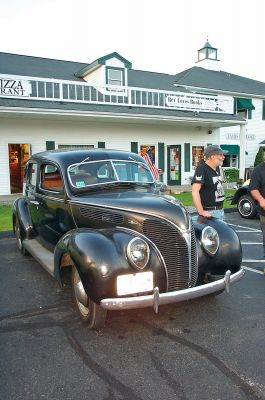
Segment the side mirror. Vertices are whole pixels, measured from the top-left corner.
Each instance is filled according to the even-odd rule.
[[[161,193],[165,193],[168,189],[168,188],[166,184],[162,184],[159,189],[159,190]]]

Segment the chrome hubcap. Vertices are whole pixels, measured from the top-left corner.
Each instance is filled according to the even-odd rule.
[[[244,211],[245,212],[249,212],[251,210],[251,206],[248,202],[244,202],[246,203],[243,203],[242,208]]]
[[[80,313],[86,317],[87,317],[89,313],[88,302],[89,304],[88,296],[87,296],[82,283],[79,276],[78,272],[74,266],[74,284],[73,282],[74,288],[73,286],[75,296]]]
[[[76,295],[77,300],[85,306],[87,306],[88,299],[83,286],[81,280],[80,280],[75,284],[75,288],[74,288]]]

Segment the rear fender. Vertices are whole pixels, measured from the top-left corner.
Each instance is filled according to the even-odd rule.
[[[27,203],[24,198],[19,198],[15,202],[14,201],[12,215],[13,213],[13,231],[15,231],[15,228],[16,220],[18,220],[20,225],[20,231],[22,240],[34,238],[36,235],[27,205]]]
[[[118,275],[139,272],[136,268],[132,267],[127,258],[126,252],[128,244],[133,237],[138,236],[137,232],[127,232],[117,229],[106,229],[98,231],[85,228],[73,230],[64,235],[58,243],[55,250],[55,266],[54,275],[62,286],[62,275],[61,260],[65,253],[69,254],[71,260],[75,265],[78,271],[84,287],[87,294],[94,302],[99,303],[102,298],[117,297],[116,279]],[[156,250],[150,244],[150,257],[149,264],[145,267],[144,271],[152,270],[154,273],[154,284],[159,286],[162,290],[166,290],[166,277],[165,272]]]

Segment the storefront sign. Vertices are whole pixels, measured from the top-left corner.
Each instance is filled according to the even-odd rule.
[[[239,133],[227,133],[226,135],[226,139],[229,140],[239,140]]]
[[[0,77],[0,95],[9,96],[22,97],[28,97],[30,96],[32,91],[31,87],[31,83],[28,81],[22,80],[8,79],[4,78],[4,79]]]
[[[233,114],[234,110],[234,101],[232,97],[219,95],[221,96],[205,95],[194,94],[179,92],[173,93],[175,94],[166,95],[166,106],[173,108],[189,110],[196,111],[209,112],[224,113]]]
[[[256,135],[254,134],[246,134],[246,138],[248,141],[252,141],[256,140]]]

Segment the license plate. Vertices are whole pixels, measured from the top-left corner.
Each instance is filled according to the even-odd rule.
[[[153,290],[153,272],[149,271],[147,272],[142,272],[133,274],[123,275],[117,277],[117,294],[120,296],[129,294],[147,292]]]

